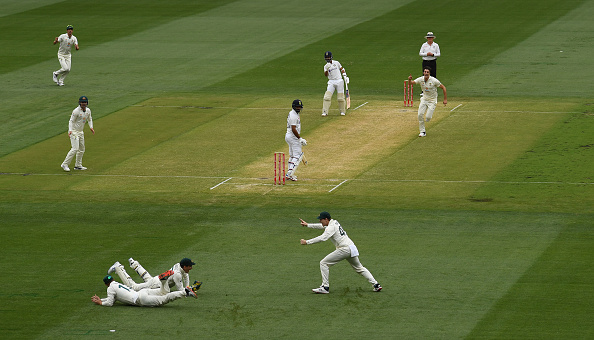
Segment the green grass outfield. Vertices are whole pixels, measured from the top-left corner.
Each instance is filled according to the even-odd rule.
[[[292,338],[333,339],[346,338],[412,339],[457,338],[577,339],[594,337],[594,257],[593,105],[594,71],[592,18],[594,3],[586,1],[387,1],[324,3],[316,1],[102,1],[97,3],[0,0],[3,49],[0,53],[0,197],[1,268],[5,279],[0,295],[0,333],[7,338],[79,339],[84,337],[147,338],[179,336],[215,339]],[[103,308],[91,303],[92,294],[106,295],[101,279],[112,262],[136,258],[155,276],[186,255],[197,262],[189,276],[204,282],[198,300],[186,299],[155,309],[122,306]],[[331,268],[331,295],[313,295],[310,289],[320,285],[319,260],[332,250],[330,242],[304,247],[298,239],[316,237],[320,232],[300,227],[298,217],[313,222],[321,209],[330,211],[358,245],[362,262],[385,287],[379,295],[344,262]],[[438,78],[448,87],[448,106],[438,105],[434,119],[427,124],[428,138],[417,138],[416,108],[402,107],[402,82],[409,74],[420,75],[418,51],[428,30],[434,31],[443,54],[438,61]],[[302,125],[309,165],[298,168],[299,181],[280,187],[272,186],[272,153],[288,150],[284,139],[286,116],[295,97],[303,100]],[[69,114],[82,94],[89,97],[97,134],[86,133],[85,172],[64,173],[59,166],[69,147],[66,131]],[[320,117],[325,81],[321,71],[325,50],[331,50],[351,77],[352,109],[340,118],[334,98],[330,117]],[[73,24],[82,49],[73,55],[73,69],[62,88],[50,81],[58,65],[53,38],[64,31],[65,24]]]

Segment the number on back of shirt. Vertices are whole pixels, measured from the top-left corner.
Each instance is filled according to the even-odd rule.
[[[341,226],[340,224],[339,227],[339,234],[342,236],[346,235],[346,233]]]

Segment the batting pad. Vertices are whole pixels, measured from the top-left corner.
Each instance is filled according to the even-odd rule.
[[[345,113],[345,97],[344,93],[337,93],[337,98],[340,112],[343,113]]]

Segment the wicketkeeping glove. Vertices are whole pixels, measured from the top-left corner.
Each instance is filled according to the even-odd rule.
[[[198,293],[197,292],[200,288],[202,284],[203,283],[199,281],[195,281],[190,287],[190,288],[194,293]]]

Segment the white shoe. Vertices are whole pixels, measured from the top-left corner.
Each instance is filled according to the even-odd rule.
[[[137,263],[135,267],[135,260],[133,258],[129,258],[129,260],[128,260],[131,268],[132,267],[134,270],[137,267]]]
[[[340,113],[341,116],[345,116],[345,113],[343,112]]]
[[[376,292],[380,292],[382,289],[381,285],[378,283],[376,283],[373,287],[373,291]]]
[[[327,113],[322,113],[322,116],[325,116],[323,117],[327,116]]]
[[[116,261],[108,270],[107,274],[111,274],[115,272],[116,267],[122,265],[118,262],[120,261]]]
[[[329,287],[320,286],[319,288],[312,289],[313,292],[317,294],[329,294]]]
[[[87,168],[83,166],[76,166],[75,165],[74,170],[87,170]]]
[[[64,171],[69,172],[70,172],[70,171],[69,167],[65,164],[62,164],[61,167]]]
[[[57,84],[59,83],[57,74],[54,72],[53,73],[53,81]]]
[[[420,133],[419,136],[420,137],[425,137],[426,135],[426,131],[425,133],[424,131]]]
[[[63,81],[59,81],[58,84],[60,86],[64,86],[64,85]]]
[[[298,181],[297,177],[293,175],[289,176],[291,175],[286,175],[286,180],[294,181]]]

